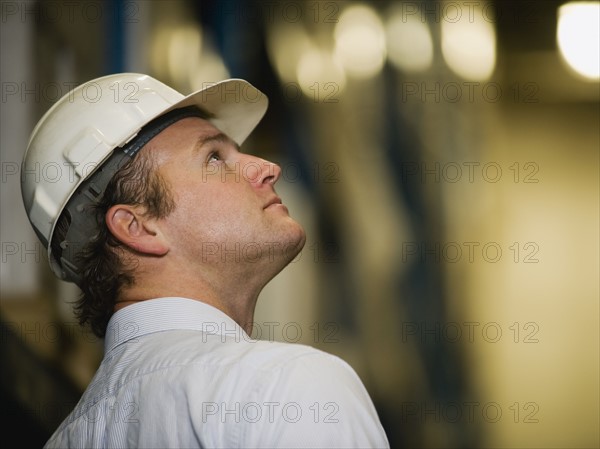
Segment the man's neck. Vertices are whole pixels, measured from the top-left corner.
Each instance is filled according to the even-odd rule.
[[[135,277],[135,283],[121,292],[116,301],[114,312],[132,304],[151,299],[163,297],[181,297],[206,303],[224,312],[240,325],[249,336],[252,331],[253,318],[258,297],[266,282],[258,282],[248,277],[244,278],[234,275],[227,277],[222,274],[214,277],[220,282],[204,278],[200,280],[198,276],[188,276],[180,272],[175,276],[145,276],[139,275]]]

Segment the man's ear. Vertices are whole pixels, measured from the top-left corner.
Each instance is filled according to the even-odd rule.
[[[158,256],[165,255],[169,249],[168,245],[155,220],[145,217],[139,206],[135,206],[119,204],[111,207],[107,212],[105,216],[105,222],[111,233],[120,241],[125,245],[138,252],[144,254]]]

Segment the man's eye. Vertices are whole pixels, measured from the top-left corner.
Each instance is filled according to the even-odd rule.
[[[222,159],[218,153],[219,152],[214,152],[210,153],[208,158],[208,162],[219,161]]]

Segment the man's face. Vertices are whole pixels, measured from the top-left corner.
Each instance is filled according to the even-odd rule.
[[[289,216],[288,210],[275,193],[274,185],[282,173],[279,166],[251,155],[240,153],[236,144],[207,121],[199,118],[186,118],[174,124],[155,137],[149,145],[162,176],[168,183],[176,205],[174,211],[164,219],[164,231],[171,245],[169,252],[182,262],[205,264],[229,264],[233,262],[259,264],[261,268],[274,275],[298,254],[305,242],[305,234],[303,228]]]

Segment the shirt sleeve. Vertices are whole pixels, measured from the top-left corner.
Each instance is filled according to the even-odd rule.
[[[355,371],[345,362],[337,357],[316,350],[287,361],[282,368],[272,371],[271,382],[263,382],[264,387],[256,391],[252,400],[256,408],[255,412],[247,417],[251,422],[243,426],[242,444],[252,447],[307,448],[319,447],[352,448],[389,448],[389,443],[372,402],[364,386]],[[259,408],[262,414],[257,420]]]

